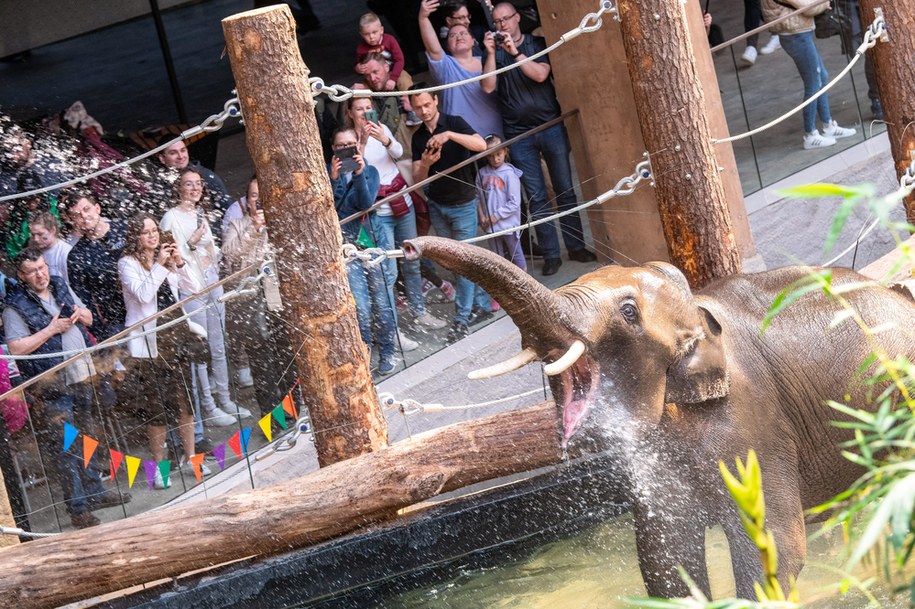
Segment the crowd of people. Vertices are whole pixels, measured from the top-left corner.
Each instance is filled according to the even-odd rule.
[[[191,471],[193,456],[213,450],[205,435],[206,426],[227,427],[257,415],[238,403],[237,388],[253,385],[259,408],[271,409],[294,384],[289,371],[292,351],[282,325],[282,304],[274,272],[262,275],[256,290],[224,303],[220,279],[272,257],[256,175],[235,201],[216,172],[191,159],[187,145],[163,134],[155,164],[123,169],[85,185],[17,199],[0,207],[5,270],[2,314],[5,343],[13,356],[75,352],[112,337],[184,299],[188,322],[162,331],[155,319],[133,329],[123,350],[92,358],[83,356],[27,392],[50,433],[45,437],[48,450],[60,453],[63,421],[94,430],[93,409],[107,411],[126,403],[146,426],[150,453],[157,462],[164,461],[169,437],[180,470]],[[410,76],[401,46],[375,13],[366,13],[354,24],[361,36],[354,69],[365,89],[401,95],[349,98],[336,119],[317,109],[334,201],[344,241],[362,247],[399,248],[405,240],[429,233],[461,240],[496,231],[500,235],[481,245],[527,270],[529,259],[541,257],[540,275],[554,275],[563,263],[561,243],[569,260],[587,264],[597,258],[586,246],[581,217],[575,212],[535,227],[536,240],[521,238],[520,225],[577,205],[568,134],[562,121],[543,127],[561,116],[548,55],[526,61],[547,47],[543,39],[522,28],[522,15],[515,3],[501,2],[493,7],[487,23],[473,23],[466,0],[420,0],[415,19],[433,85],[450,84],[479,76],[480,80],[434,93]],[[347,267],[362,341],[378,355],[376,372],[383,377],[396,371],[398,353],[419,347],[414,338],[447,328],[446,343],[458,341],[499,308],[486,292],[465,277],[443,278],[433,263],[388,259],[376,267],[356,258]],[[70,127],[92,145],[75,145],[64,135],[42,136],[0,119],[0,197],[54,185],[87,169],[126,158],[101,140],[101,127],[82,111]],[[90,510],[130,499],[104,490],[95,470],[67,452],[54,461],[74,527],[98,524]],[[807,98],[828,79],[812,39],[813,10],[781,24],[763,53],[783,48],[798,65]],[[804,147],[821,147],[854,133],[835,124],[825,96],[804,111]],[[806,0],[747,0],[748,28],[760,18],[773,19]],[[42,375],[65,357],[19,360],[21,380]],[[454,303],[449,320],[437,317],[429,299]],[[170,481],[157,470],[153,486],[166,489]],[[491,148],[485,162],[460,164]],[[750,38],[747,54],[756,59],[756,39]],[[429,181],[423,188],[406,192],[412,184]],[[8,432],[23,422],[7,419]],[[518,63],[518,69],[495,73]]]

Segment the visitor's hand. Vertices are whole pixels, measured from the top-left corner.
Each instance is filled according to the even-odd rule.
[[[168,245],[159,248],[156,258],[156,262],[161,266],[165,266],[167,263],[171,255]]]
[[[440,149],[444,144],[450,141],[451,133],[450,131],[446,131],[433,135],[429,140],[427,147],[432,147]]]
[[[372,137],[384,144],[385,135],[381,127],[373,122],[368,121],[363,128],[363,141],[367,141],[369,137]]]
[[[424,167],[429,168],[439,160],[441,156],[441,148],[437,147],[427,146],[422,155],[421,162]]]
[[[503,32],[504,40],[502,44],[500,45],[509,55],[513,56],[519,53],[516,47],[513,39],[508,34]]]
[[[58,314],[51,321],[46,328],[54,335],[62,334],[71,328],[74,323],[72,317],[62,317]]]
[[[422,0],[419,10],[419,20],[428,19],[432,13],[436,11],[439,8],[440,4],[439,0]]]
[[[264,227],[266,223],[265,218],[264,211],[261,209],[257,209],[252,219],[253,224],[256,229],[259,230]]]
[[[396,86],[396,82],[393,80],[388,80],[385,84],[385,90],[389,91],[394,90]]]
[[[331,178],[334,182],[339,179],[342,166],[342,161],[338,156],[333,156],[331,162]]]
[[[487,31],[484,36],[483,43],[488,55],[495,53],[496,47],[495,41],[493,37],[494,33],[495,32]]]
[[[183,264],[184,260],[176,244],[172,244],[167,248],[169,255],[169,262],[176,267]]]
[[[353,155],[353,159],[358,163],[359,167],[354,171],[354,175],[358,175],[362,173],[366,165],[366,164],[360,150],[360,152]]]

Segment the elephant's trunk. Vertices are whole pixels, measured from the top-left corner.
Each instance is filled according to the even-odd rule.
[[[484,248],[440,237],[420,237],[403,242],[403,249],[406,259],[411,260],[424,256],[436,261],[447,269],[455,272],[477,283],[491,295],[509,315],[520,329],[526,343],[543,347],[545,343],[553,343],[552,339],[559,339],[567,346],[567,333],[561,330],[570,315],[568,303],[522,270],[503,258]]]

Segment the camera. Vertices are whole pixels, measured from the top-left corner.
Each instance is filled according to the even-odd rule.
[[[496,45],[502,45],[505,41],[507,36],[503,33],[498,31],[493,34],[493,39]]]

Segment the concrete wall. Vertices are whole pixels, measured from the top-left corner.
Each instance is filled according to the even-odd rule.
[[[0,58],[65,39],[137,17],[150,14],[150,0],[3,0],[0,4],[0,23],[3,31],[0,37]],[[162,10],[188,2],[187,0],[158,0],[158,4]]]

